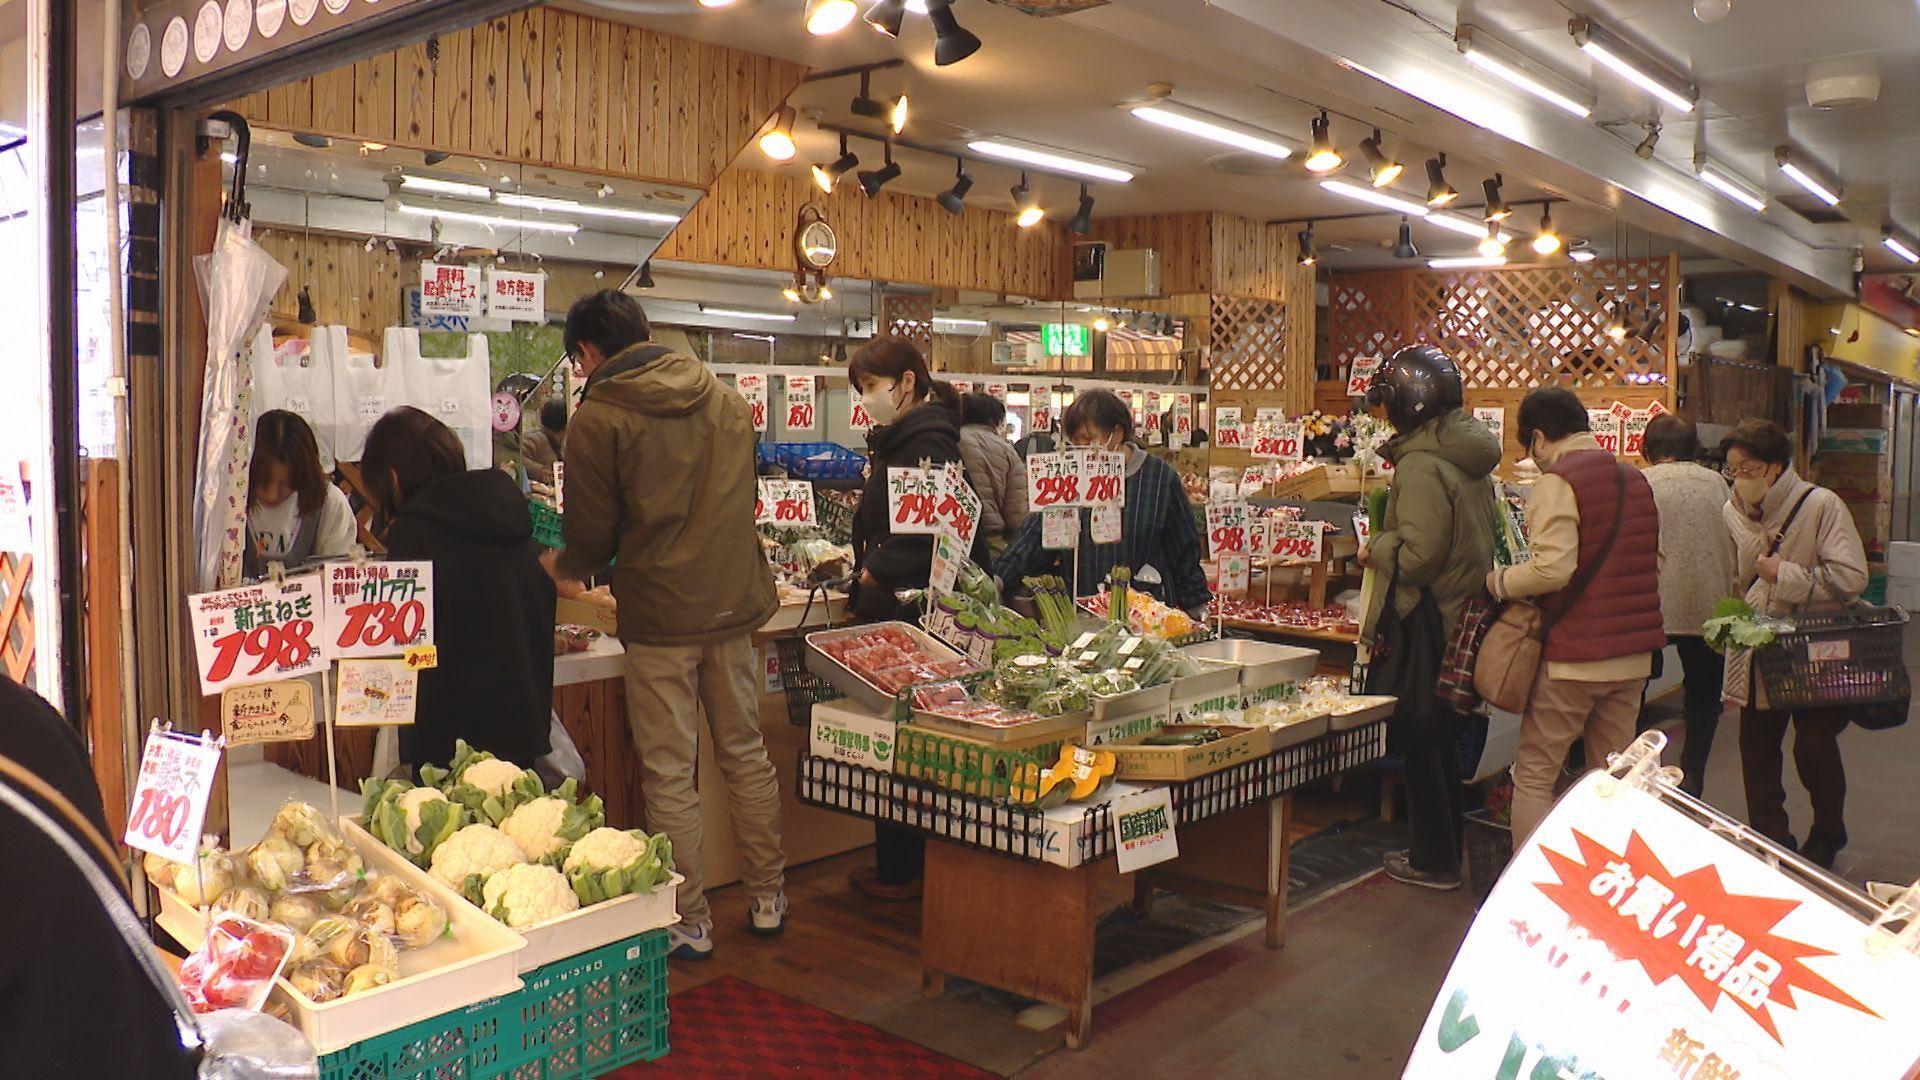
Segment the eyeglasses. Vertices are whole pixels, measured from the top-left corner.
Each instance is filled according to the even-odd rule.
[[[1767,465],[1763,462],[1754,462],[1738,468],[1730,467],[1723,467],[1720,471],[1724,479],[1733,480],[1756,477],[1764,475]]]

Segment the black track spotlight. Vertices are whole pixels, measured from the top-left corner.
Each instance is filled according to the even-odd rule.
[[[956,159],[956,179],[951,188],[937,196],[937,203],[950,214],[959,215],[963,212],[965,198],[973,185],[973,179],[965,170],[963,161]]]
[[[1026,172],[1022,171],[1018,185],[1009,190],[1015,209],[1015,224],[1020,228],[1030,228],[1038,224],[1045,216],[1045,212],[1032,192]]]
[[[878,0],[869,7],[864,16],[864,21],[873,29],[884,36],[896,38],[900,35],[906,7],[906,0]]]
[[[1310,122],[1310,150],[1304,161],[1305,168],[1314,173],[1327,173],[1341,168],[1345,163],[1344,157],[1333,143],[1330,130],[1330,115],[1323,109],[1320,114]]]
[[[901,174],[901,167],[892,159],[892,143],[887,142],[885,152],[885,163],[881,169],[861,171],[857,174],[861,188],[869,199],[876,197],[882,188]]]
[[[1503,221],[1512,215],[1512,211],[1501,195],[1503,178],[1497,174],[1483,181],[1483,191],[1485,199],[1485,206],[1483,212],[1483,221],[1490,223]]]
[[[885,121],[888,117],[890,105],[871,96],[870,87],[870,73],[862,71],[859,76],[859,90],[849,107],[852,114],[865,118]]]
[[[1395,258],[1405,260],[1415,259],[1419,256],[1419,252],[1413,241],[1412,232],[1409,220],[1403,216],[1400,222],[1397,239],[1392,252]]]
[[[961,27],[951,10],[951,0],[928,0],[928,18],[935,31],[935,66],[948,66],[959,62],[973,55],[981,46],[981,40],[974,34]]]
[[[426,166],[433,166],[439,164],[451,157],[450,153],[441,151],[425,151],[423,154],[423,161]]]
[[[811,166],[811,173],[814,184],[821,192],[831,194],[839,179],[858,166],[859,157],[850,151],[847,135],[841,134],[839,144],[839,156],[832,163],[816,163]]]
[[[1360,148],[1368,167],[1371,185],[1375,187],[1387,186],[1400,176],[1404,169],[1403,164],[1386,154],[1382,147],[1382,131],[1375,127],[1370,137],[1361,141]]]
[[[651,271],[651,264],[650,259],[642,263],[634,284],[637,289],[650,290],[656,287]]]
[[[1450,204],[1459,198],[1459,192],[1444,178],[1444,170],[1447,156],[1443,153],[1426,161],[1425,167],[1429,183],[1426,198],[1427,204],[1431,207],[1440,207]]]
[[[1317,254],[1314,243],[1314,230],[1313,225],[1310,221],[1306,228],[1300,230],[1297,234],[1297,264],[1306,267],[1311,267],[1317,264]]]
[[[1067,224],[1068,232],[1083,236],[1091,233],[1091,215],[1095,200],[1088,190],[1088,186],[1083,182],[1080,187],[1080,192],[1077,210]]]
[[[1657,121],[1650,121],[1645,124],[1645,134],[1643,138],[1636,146],[1634,151],[1637,156],[1643,159],[1652,159],[1662,133],[1662,125]]]

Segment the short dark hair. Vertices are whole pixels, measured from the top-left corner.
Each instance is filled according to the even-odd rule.
[[[376,509],[378,531],[383,531],[401,507],[424,486],[436,479],[466,471],[465,451],[457,436],[441,421],[413,406],[400,406],[384,414],[369,431],[361,461],[362,482]]]
[[[1724,459],[1731,448],[1738,448],[1751,457],[1765,464],[1790,466],[1793,459],[1793,448],[1790,436],[1781,426],[1769,420],[1750,418],[1739,422],[1721,441],[1720,452]]]
[[[584,343],[594,344],[604,356],[610,358],[629,347],[651,340],[650,324],[641,305],[626,293],[616,290],[601,290],[578,299],[569,309],[563,334],[563,346],[568,356],[577,357],[579,348]]]
[[[848,376],[855,395],[861,392],[863,382],[878,379],[898,380],[910,372],[914,375],[916,401],[932,395],[939,403],[958,414],[961,406],[959,395],[951,383],[934,379],[920,350],[909,341],[899,336],[873,339],[855,352],[849,360]]]
[[[1532,433],[1538,431],[1551,442],[1556,442],[1573,434],[1590,430],[1586,406],[1576,394],[1562,387],[1552,386],[1535,389],[1523,399],[1519,409],[1517,430],[1523,450],[1528,449]]]
[[[1062,433],[1068,437],[1085,426],[1101,431],[1120,430],[1124,441],[1133,442],[1135,434],[1132,410],[1114,391],[1105,389],[1093,389],[1079,393],[1062,415]]]
[[[1672,414],[1664,414],[1651,420],[1644,434],[1642,456],[1650,462],[1676,461],[1691,462],[1699,456],[1700,449],[1695,424],[1691,421]]]
[[[548,430],[559,432],[565,430],[567,423],[567,415],[566,402],[561,394],[556,393],[548,398],[541,407],[539,417],[541,425]]]
[[[293,412],[275,409],[261,413],[255,424],[253,449],[249,469],[249,497],[268,481],[268,467],[277,463],[287,467],[289,485],[297,498],[297,509],[302,516],[310,518],[321,510],[328,481],[321,468],[316,437],[305,419]]]
[[[1004,423],[1007,410],[1004,402],[994,395],[978,392],[970,392],[962,396],[962,424],[980,424],[997,429]]]

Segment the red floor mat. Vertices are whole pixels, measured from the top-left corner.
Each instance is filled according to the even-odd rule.
[[[923,1078],[995,1080],[995,1075],[889,1034],[731,976],[723,976],[670,999],[669,1054],[658,1062],[628,1066],[609,1075],[618,1080],[632,1080],[664,1073],[693,1078],[822,1077],[856,1076],[902,1080]]]

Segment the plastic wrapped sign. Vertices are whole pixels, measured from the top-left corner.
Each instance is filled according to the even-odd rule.
[[[1211,558],[1218,560],[1228,555],[1245,555],[1249,553],[1247,531],[1251,516],[1248,506],[1242,502],[1210,503],[1206,507],[1208,551]]]
[[[1212,434],[1214,445],[1223,448],[1238,448],[1242,445],[1241,436],[1242,409],[1238,406],[1216,406],[1213,412],[1214,428]]]
[[[330,655],[337,657],[399,656],[409,649],[434,644],[433,566],[430,561],[332,563],[323,568],[325,633]]]
[[[788,375],[785,379],[786,428],[790,430],[812,430],[817,424],[816,406],[817,390],[816,378],[812,375]]]
[[[1617,455],[1621,452],[1621,420],[1609,409],[1597,409],[1589,408],[1587,412],[1591,431],[1600,448]]]
[[[201,694],[215,695],[227,687],[273,682],[326,669],[329,657],[322,627],[322,574],[314,573],[187,597]]]
[[[526,273],[494,268],[486,272],[486,314],[488,318],[516,321],[545,322],[545,293],[546,275],[542,273]]]
[[[221,751],[219,742],[155,728],[146,740],[123,840],[129,847],[161,856],[173,862],[193,866]]]
[[[1273,557],[1306,564],[1319,563],[1322,559],[1325,523],[1317,521],[1276,521],[1271,523],[1271,546],[1269,554]]]
[[[1065,452],[1031,454],[1027,460],[1028,500],[1030,508],[1040,510],[1063,506],[1069,507],[1080,505],[1080,476],[1078,464]]]
[[[1077,547],[1080,522],[1078,509],[1066,506],[1050,506],[1042,510],[1042,548],[1048,550],[1069,550]]]
[[[1375,377],[1383,364],[1383,358],[1378,356],[1357,358],[1351,362],[1347,386],[1347,397],[1364,397],[1369,393]]]
[[[1082,504],[1091,507],[1119,507],[1125,504],[1125,474],[1126,454],[1119,451],[1091,451],[1076,452],[1081,480],[1079,485]]]
[[[813,484],[807,481],[763,479],[757,481],[756,523],[788,527],[813,526],[817,521]]]
[[[769,400],[768,377],[765,373],[747,372],[736,375],[736,388],[749,407],[753,428],[757,432],[767,431]]]
[[[421,267],[420,311],[425,317],[477,317],[483,314],[484,307],[480,272],[477,268],[463,265],[422,262]]]
[[[889,529],[892,534],[937,534],[942,532],[938,513],[939,501],[944,485],[944,470],[939,468],[908,468],[892,467],[887,470]]]

